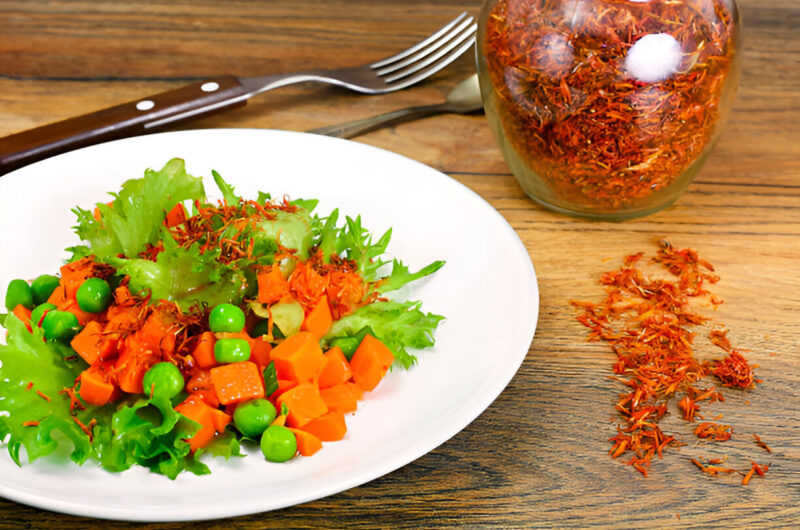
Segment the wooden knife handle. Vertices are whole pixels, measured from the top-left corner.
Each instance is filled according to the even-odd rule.
[[[222,76],[91,113],[57,122],[0,138],[0,175],[33,162],[64,152],[114,139],[134,136],[156,131],[167,125],[185,121],[226,109],[244,105],[249,93],[234,76]]]

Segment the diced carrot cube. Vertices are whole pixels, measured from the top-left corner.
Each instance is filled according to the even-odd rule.
[[[325,362],[324,356],[317,339],[312,333],[302,331],[287,338],[273,349],[271,353],[271,360],[275,363],[278,379],[289,379],[299,383],[311,382],[317,380]]]
[[[54,290],[48,298],[47,302],[54,305],[58,307],[67,301],[66,289],[63,285],[59,284]]]
[[[289,428],[290,431],[294,433],[296,438],[298,451],[302,456],[311,456],[321,449],[322,449],[322,443],[320,439],[312,433],[297,429]]]
[[[118,306],[126,306],[134,302],[133,297],[127,285],[117,287],[114,291],[114,304]]]
[[[268,397],[274,401],[281,395],[288,390],[297,386],[296,382],[292,380],[278,379],[278,389],[274,391],[272,395]]]
[[[32,333],[31,319],[32,311],[21,304],[19,304],[11,311],[15,316],[24,323],[28,331]]]
[[[186,221],[186,213],[185,209],[181,203],[177,203],[166,215],[165,218],[165,222],[166,226],[170,227],[174,227],[180,225]]]
[[[273,265],[257,276],[258,290],[258,295],[257,299],[260,304],[271,304],[279,301],[289,292],[288,283],[278,265]]]
[[[394,356],[387,346],[373,336],[368,334],[362,340],[359,346],[350,361],[350,366],[354,383],[366,391],[371,391],[377,386],[394,361]]]
[[[99,361],[109,358],[116,352],[116,341],[103,334],[103,325],[96,321],[91,321],[72,339],[71,346],[89,365],[93,365]]]
[[[226,427],[230,422],[233,416],[217,408],[210,407],[211,409],[211,414],[212,422],[215,428],[216,432],[220,433],[224,431]]]
[[[279,396],[277,400],[278,407],[281,409],[284,404],[288,407],[287,426],[296,428],[302,427],[314,419],[323,415],[328,411],[327,407],[321,397],[317,387],[311,384],[301,384],[288,390]]]
[[[211,377],[219,402],[224,405],[237,403],[254,398],[263,398],[265,391],[261,372],[256,364],[248,361],[242,361],[218,366],[210,369]]]
[[[215,391],[209,370],[200,369],[193,375],[189,379],[186,384],[185,389],[189,394],[193,394],[213,408],[217,408],[220,404]]]
[[[344,415],[340,412],[334,410],[311,421],[303,426],[302,430],[311,433],[324,442],[335,441],[341,440],[345,435],[347,430]]]
[[[220,415],[228,416],[223,412],[213,408],[208,405],[203,401],[193,396],[189,396],[185,401],[175,407],[175,410],[200,425],[200,429],[191,437],[187,439],[193,452],[209,443],[220,430],[216,427],[221,424],[223,428],[227,424]]]
[[[176,336],[173,331],[174,327],[174,323],[171,318],[163,311],[157,310],[150,313],[140,331],[142,340],[154,348],[166,353],[174,353]]]
[[[160,354],[152,349],[147,343],[143,342],[139,332],[135,332],[119,342],[119,356],[115,365],[115,370],[117,374],[119,388],[125,392],[141,394],[143,390],[142,380],[147,370],[161,359]]]
[[[357,398],[349,385],[345,384],[342,384],[332,387],[320,390],[320,395],[329,410],[344,413],[354,412],[357,408]]]
[[[361,400],[363,398],[364,390],[353,382],[350,381],[345,383],[351,390],[354,396],[357,400]]]
[[[306,331],[310,332],[319,340],[326,334],[332,325],[333,321],[328,301],[326,296],[322,296],[319,301],[305,317],[301,325],[301,331]]]
[[[88,368],[81,373],[80,378],[79,396],[90,405],[99,406],[104,405],[111,401],[115,393],[115,387],[108,379],[107,373],[98,367],[94,366]]]
[[[215,366],[218,364],[214,356],[214,346],[216,339],[213,333],[208,331],[202,333],[192,353],[195,362],[201,369],[207,369]]]
[[[258,365],[259,369],[262,371],[269,365],[271,358],[272,345],[262,336],[251,339],[251,355],[250,360]]]
[[[334,346],[324,353],[325,363],[319,378],[319,386],[321,389],[328,388],[344,383],[350,380],[352,374],[349,362],[341,350],[338,346]]]

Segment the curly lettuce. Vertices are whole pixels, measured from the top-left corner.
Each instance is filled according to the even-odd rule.
[[[158,242],[164,219],[167,213],[180,202],[187,200],[206,200],[202,179],[187,174],[183,160],[175,158],[171,160],[159,171],[147,169],[143,178],[129,180],[122,185],[121,192],[111,195],[115,197],[111,204],[98,203],[99,220],[94,217],[93,212],[76,207],[73,211],[78,216],[78,224],[75,228],[77,235],[88,244],[88,253],[95,255],[98,260],[105,261],[120,254],[130,257],[138,256],[147,246]]]
[[[412,301],[401,302],[395,301],[383,301],[364,306],[335,322],[327,334],[323,337],[322,342],[326,345],[336,338],[359,336],[359,332],[365,328],[369,328],[370,332],[390,349],[399,363],[406,369],[415,364],[418,358],[407,349],[423,349],[434,345],[433,333],[444,316],[422,312],[420,302]]]

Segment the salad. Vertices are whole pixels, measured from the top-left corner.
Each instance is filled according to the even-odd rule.
[[[111,202],[87,210],[77,207],[75,232],[83,244],[67,249],[73,254],[57,273],[9,282],[0,324],[8,331],[0,351],[0,439],[17,465],[65,450],[78,465],[91,460],[113,473],[139,465],[173,479],[185,470],[199,475],[210,472],[199,456],[206,454],[227,458],[243,456],[242,444],[258,445],[266,459],[278,463],[317,452],[324,442],[340,441],[347,433],[346,419],[392,367],[408,368],[417,361],[412,351],[430,347],[441,316],[423,312],[420,302],[391,300],[386,294],[437,271],[445,263],[438,260],[413,273],[402,261],[384,258],[392,229],[375,240],[358,217],[339,219],[338,209],[323,217],[314,213],[317,201],[280,199],[261,192],[256,199],[243,199],[217,172],[211,172],[223,199],[215,203],[207,200],[202,180],[187,173],[182,159],[172,159],[159,171],[147,170],[142,178],[126,181]]]

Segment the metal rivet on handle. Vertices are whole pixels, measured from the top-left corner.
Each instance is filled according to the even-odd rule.
[[[213,92],[219,89],[219,84],[215,82],[208,82],[206,83],[205,83],[200,87],[202,91],[207,92]]]
[[[136,108],[141,111],[145,111],[150,110],[154,108],[155,104],[153,101],[149,100],[141,100],[143,101],[140,101],[136,104]]]

